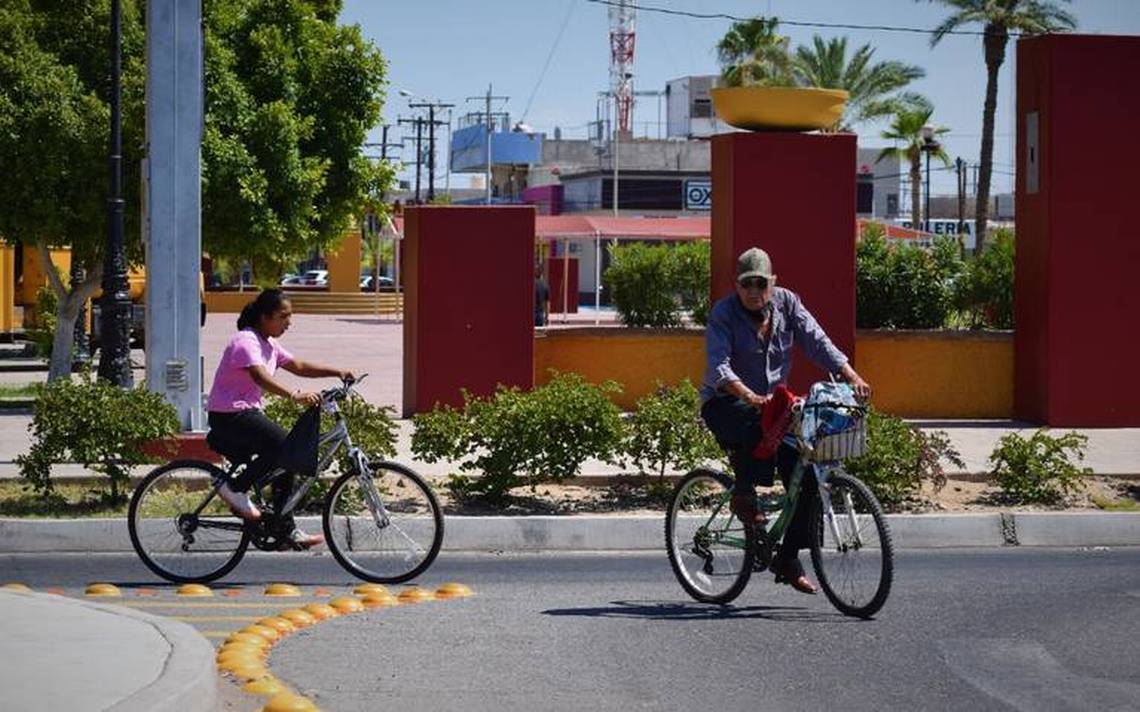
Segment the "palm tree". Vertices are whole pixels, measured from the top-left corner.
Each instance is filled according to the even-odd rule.
[[[717,45],[717,54],[722,67],[722,81],[727,86],[790,86],[793,82],[789,49],[789,39],[776,33],[778,19],[755,18],[750,20],[735,22]]]
[[[922,102],[920,96],[912,93],[894,93],[926,74],[922,68],[896,61],[872,62],[875,49],[869,44],[862,45],[847,59],[847,37],[837,37],[826,40],[816,35],[811,46],[798,46],[793,59],[793,71],[798,85],[846,90],[849,94],[843,117],[836,129],[845,130],[860,122],[894,114],[900,110],[920,108]]]
[[[921,167],[922,154],[926,151],[946,165],[950,164],[950,159],[938,143],[928,149],[928,141],[948,132],[948,128],[930,125],[930,119],[933,113],[933,107],[927,101],[924,106],[909,109],[905,108],[897,112],[888,130],[882,132],[881,137],[902,143],[899,146],[883,148],[876,160],[878,162],[889,156],[897,156],[900,160],[909,162],[911,189],[911,224],[914,229],[920,229],[921,221],[921,188],[922,184]]]
[[[999,70],[1004,60],[1010,31],[1026,34],[1044,34],[1076,27],[1076,19],[1053,2],[1045,0],[930,0],[939,2],[953,9],[953,13],[933,30],[931,45],[936,45],[949,33],[964,25],[976,23],[984,24],[983,46],[987,73],[986,93],[983,111],[983,127],[976,204],[976,252],[981,253],[986,233],[993,161],[994,124]]]

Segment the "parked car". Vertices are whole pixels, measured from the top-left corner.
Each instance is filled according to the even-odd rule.
[[[302,275],[300,283],[307,286],[327,286],[328,270],[309,270]]]
[[[379,291],[394,291],[394,281],[389,277],[382,275],[377,280]],[[362,291],[373,291],[375,288],[372,281],[372,275],[361,275],[360,287]]]
[[[284,287],[293,286],[302,284],[302,277],[294,274],[287,274],[279,281],[279,286]]]

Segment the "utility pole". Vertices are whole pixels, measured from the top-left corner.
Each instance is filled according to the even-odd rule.
[[[507,101],[510,97],[504,96],[494,96],[491,83],[485,96],[479,97],[467,97],[466,101],[485,101],[486,154],[485,181],[486,196],[485,200],[486,204],[490,205],[492,196],[491,177],[493,120],[491,104],[493,100]]]
[[[966,183],[966,162],[959,156],[955,162],[957,179],[958,199],[958,216],[957,233],[959,240],[960,247],[964,250],[965,243],[964,238],[965,223],[964,219],[965,211]]]
[[[428,126],[428,137],[429,145],[428,168],[429,177],[428,184],[428,203],[433,202],[435,195],[434,191],[435,183],[435,126],[445,124],[441,121],[436,121],[435,116],[436,109],[449,108],[455,105],[438,102],[428,102],[424,103],[409,103],[409,108],[428,108],[428,118],[426,122]]]
[[[405,123],[414,124],[416,128],[415,145],[416,162],[415,193],[415,204],[420,204],[421,186],[422,143],[422,125],[423,121],[421,117],[415,117],[411,119],[398,119],[398,123],[403,124]]]

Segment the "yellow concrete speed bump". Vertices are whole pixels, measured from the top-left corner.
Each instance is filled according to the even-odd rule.
[[[246,627],[240,630],[241,633],[248,633],[260,636],[272,643],[282,636],[278,630],[270,627],[255,624]]]
[[[262,618],[256,622],[257,625],[275,629],[282,635],[286,635],[296,630],[297,626],[289,620],[279,616]]]
[[[25,584],[17,582],[12,582],[3,584],[0,588],[8,590],[13,590],[26,592],[30,592],[32,589]]]
[[[122,595],[120,590],[115,585],[108,583],[94,583],[87,586],[85,590],[85,595],[93,597],[119,597]]]
[[[216,661],[216,666],[222,670],[227,670],[264,665],[264,661],[260,655],[256,653],[236,652],[223,655]]]
[[[247,682],[263,678],[271,675],[263,663],[257,662],[258,663],[240,664],[234,665],[226,668],[227,672],[237,678]]]
[[[353,589],[353,593],[363,596],[367,595],[382,594],[388,593],[388,589],[384,585],[373,583],[367,583],[358,585]]]
[[[406,589],[399,594],[398,598],[401,603],[417,603],[434,600],[435,596],[431,591],[417,587]]]
[[[391,607],[400,605],[400,601],[396,597],[389,593],[384,593],[380,594],[367,594],[360,600],[365,608]]]
[[[271,583],[265,588],[264,595],[272,597],[297,597],[302,594],[296,585],[285,583]]]
[[[247,682],[242,688],[243,691],[248,693],[270,698],[285,693],[291,692],[289,688],[278,680],[270,676]]]
[[[177,595],[187,597],[209,597],[214,595],[212,590],[206,586],[201,584],[184,584],[177,589]]]
[[[317,622],[317,620],[312,614],[300,609],[289,609],[278,614],[278,617],[288,620],[298,628],[309,626]]]
[[[291,693],[282,693],[270,699],[268,704],[263,708],[262,712],[317,712],[318,709],[314,703],[307,698]]]
[[[339,597],[330,601],[329,605],[341,613],[346,614],[359,612],[365,609],[360,599],[353,597],[346,596],[344,597]]]
[[[256,647],[263,648],[267,646],[270,642],[266,637],[243,631],[231,635],[227,639],[227,643],[235,643],[242,642]]]
[[[446,599],[468,597],[473,595],[473,591],[466,585],[459,583],[445,583],[438,588],[435,593],[436,597],[442,599]]]
[[[339,615],[339,611],[327,604],[319,603],[314,603],[304,606],[303,610],[314,616],[319,622]]]

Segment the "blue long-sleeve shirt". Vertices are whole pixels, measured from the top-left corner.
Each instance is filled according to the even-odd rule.
[[[791,368],[793,345],[799,343],[810,360],[821,368],[831,372],[838,372],[849,360],[832,342],[795,292],[775,286],[771,299],[773,306],[771,329],[767,343],[760,338],[755,324],[735,294],[718,301],[710,311],[706,329],[706,371],[700,391],[702,404],[715,396],[718,390],[731,381],[741,381],[756,394],[768,394],[775,385],[787,382]]]

